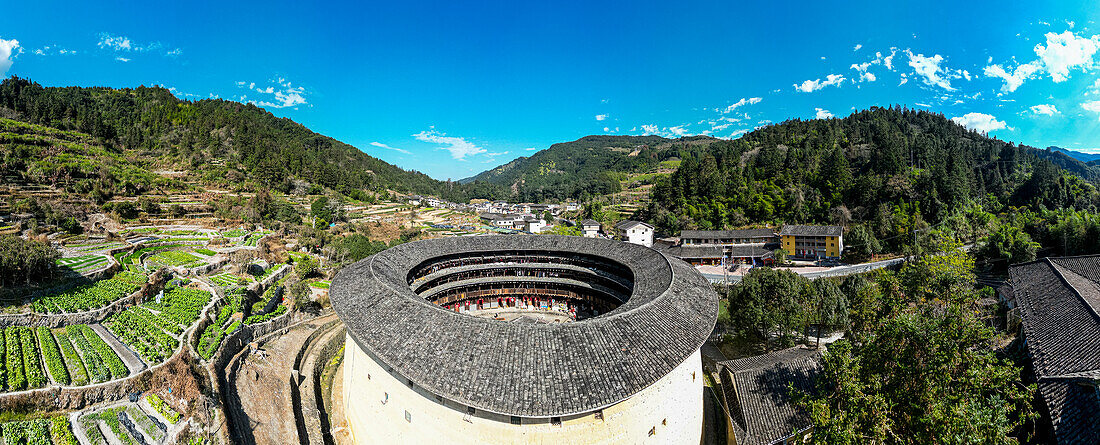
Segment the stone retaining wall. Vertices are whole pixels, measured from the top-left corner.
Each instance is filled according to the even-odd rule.
[[[143,297],[153,289],[160,287],[165,278],[162,270],[153,273],[147,282],[137,291],[127,296],[121,298],[102,308],[76,313],[58,313],[44,314],[36,313],[6,314],[0,315],[0,327],[19,326],[35,327],[40,326],[55,328],[76,324],[91,324],[98,323],[110,316],[134,304],[139,304],[144,301]]]
[[[93,404],[124,399],[132,392],[145,392],[147,385],[154,377],[163,377],[167,380],[171,375],[159,376],[163,373],[171,373],[169,365],[179,361],[185,361],[193,351],[188,341],[181,341],[178,350],[164,362],[157,364],[124,378],[79,387],[55,386],[17,392],[0,394],[0,411],[28,409],[54,410],[58,409],[77,410]],[[206,306],[200,314],[200,319],[204,318],[215,304],[216,300]],[[187,338],[193,338],[197,327],[193,324],[183,335]]]

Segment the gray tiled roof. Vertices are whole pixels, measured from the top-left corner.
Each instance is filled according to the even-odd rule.
[[[776,443],[791,436],[793,432],[806,430],[811,425],[807,414],[792,403],[790,389],[809,392],[813,387],[813,381],[820,369],[820,351],[801,347],[795,347],[759,356],[721,362],[719,366],[729,372],[728,378],[723,372],[723,382],[727,404],[733,423],[734,434],[739,445],[752,445]]]
[[[500,414],[527,417],[547,417],[586,413],[621,402],[657,381],[697,351],[714,327],[717,311],[717,296],[704,278],[689,265],[642,246],[608,240],[561,236],[480,236],[424,240],[400,245],[344,268],[333,280],[330,293],[333,307],[347,326],[350,337],[367,353],[426,390],[475,408]],[[629,267],[635,276],[634,291],[626,302],[608,313],[578,322],[554,324],[508,323],[447,311],[412,293],[406,280],[410,270],[428,260],[449,254],[526,250],[582,253],[607,258]]]
[[[779,232],[780,235],[811,236],[841,236],[843,232],[843,228],[839,226],[827,226],[805,225],[784,225]]]
[[[680,236],[681,239],[717,239],[773,237],[777,234],[774,229],[762,228],[760,229],[715,230],[682,230]]]
[[[1009,269],[1013,291],[1023,322],[1024,337],[1038,382],[1039,390],[1053,426],[1056,441],[1061,444],[1100,443],[1100,397],[1095,384],[1100,376],[1100,286],[1100,255],[1068,258],[1048,258],[1033,262],[1015,265]]]
[[[623,221],[616,224],[615,228],[622,230],[628,230],[636,226],[644,226],[653,229],[653,226],[649,224],[644,222],[631,220],[626,220],[628,221]]]
[[[724,252],[721,246],[667,246],[659,249],[656,245],[654,248],[668,255],[679,258],[723,258]]]

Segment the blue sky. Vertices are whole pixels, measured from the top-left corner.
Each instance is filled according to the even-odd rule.
[[[930,2],[875,2],[827,5],[822,2],[630,2],[626,3],[582,2],[345,2],[341,3],[228,1],[183,3],[34,1],[8,4],[0,16],[0,75],[27,77],[48,86],[112,86],[163,85],[185,100],[214,97],[255,103],[392,163],[442,179],[466,177],[545,147],[591,134],[737,136],[760,125],[792,118],[844,117],[856,109],[897,104],[932,110],[1006,140],[1041,147],[1056,145],[1084,151],[1100,151],[1100,7],[1094,2]]]

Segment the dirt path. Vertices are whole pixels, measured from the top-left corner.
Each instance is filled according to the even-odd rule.
[[[311,333],[327,322],[336,319],[334,314],[294,327],[285,334],[272,339],[259,346],[264,354],[244,354],[235,385],[230,385],[228,390],[235,393],[236,398],[240,401],[240,409],[248,420],[250,431],[245,434],[258,444],[300,444],[298,429],[296,425],[291,388],[295,358]]]
[[[111,347],[127,367],[129,371],[129,375],[133,375],[146,368],[145,362],[126,346],[122,343],[102,325],[97,323],[88,326],[94,331]]]
[[[329,410],[331,425],[332,437],[336,445],[355,445],[347,428],[347,424],[344,412],[343,389],[343,363],[341,362],[334,377],[332,387],[332,406],[325,407]]]

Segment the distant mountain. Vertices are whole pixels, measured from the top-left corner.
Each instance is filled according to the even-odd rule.
[[[679,156],[680,152],[705,146],[718,140],[710,137],[700,136],[669,139],[658,136],[628,136],[592,135],[571,142],[557,143],[528,157],[522,157],[472,177],[461,180],[460,183],[467,184],[477,181],[509,187],[513,199],[535,202],[546,200],[576,199],[618,192],[620,188],[620,180],[628,173],[644,172],[654,168],[663,160]]]
[[[1094,161],[1100,160],[1100,153],[1088,153],[1077,151],[1067,149],[1055,146],[1051,146],[1046,149],[1055,152],[1060,152],[1080,161],[1087,163]]]
[[[736,140],[714,142],[703,150],[686,153],[676,172],[655,182],[649,206],[641,215],[667,234],[686,228],[728,228],[763,223],[803,223],[866,224],[875,236],[896,243],[907,242],[906,232],[922,224],[940,224],[968,206],[980,204],[993,213],[1008,211],[1012,206],[1035,210],[1065,208],[1088,209],[1100,204],[1100,194],[1095,186],[1100,170],[1095,164],[1087,164],[1060,151],[1044,150],[1006,142],[965,128],[939,114],[897,107],[885,108],[874,107],[841,119],[791,120],[757,129]]]
[[[12,77],[0,83],[0,116],[57,130],[79,132],[90,136],[90,140],[110,151],[140,160],[152,169],[187,170],[203,182],[238,187],[248,180],[254,188],[271,188],[286,192],[296,179],[318,184],[352,195],[368,190],[385,190],[440,195],[461,199],[467,198],[464,188],[452,183],[435,180],[420,172],[405,170],[371,156],[352,146],[315,132],[287,118],[279,118],[254,105],[218,99],[193,101],[180,100],[163,87],[145,87],[117,89],[101,87],[44,87],[26,79]],[[482,185],[477,188],[477,195],[493,196],[497,189]]]

